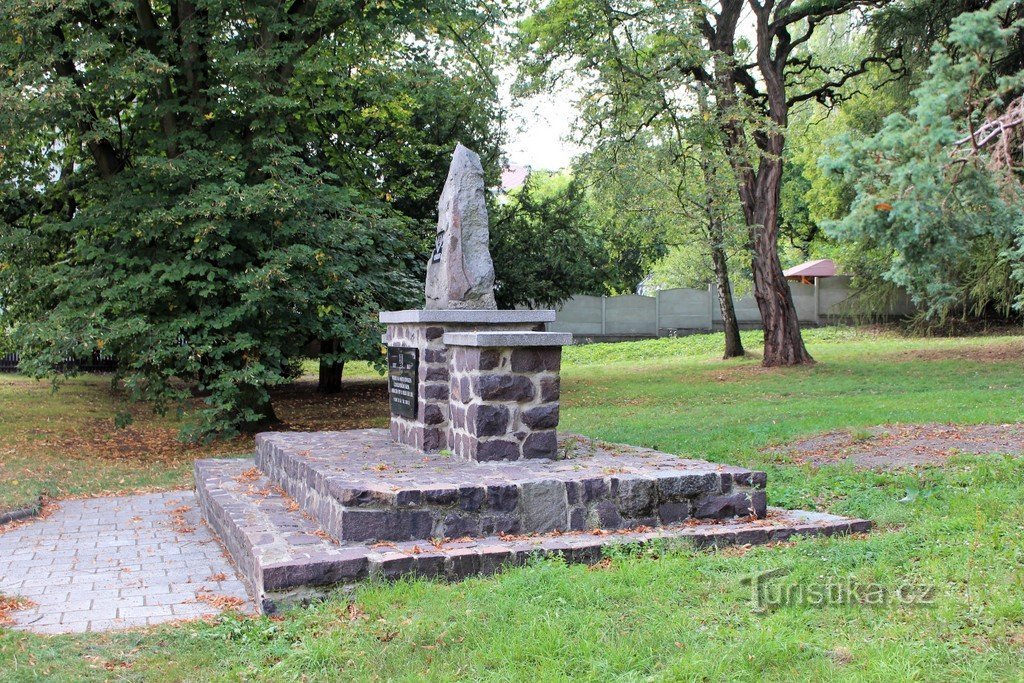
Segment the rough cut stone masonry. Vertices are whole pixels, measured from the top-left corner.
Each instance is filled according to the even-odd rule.
[[[393,438],[398,442],[426,452],[436,452],[452,447],[448,440],[450,412],[449,407],[450,396],[449,391],[450,373],[448,348],[443,341],[444,334],[448,332],[478,329],[480,323],[464,322],[429,322],[389,323],[383,341],[387,346],[399,346],[419,349],[419,407],[415,421],[395,414],[391,416],[390,427]],[[513,318],[510,322],[495,323],[507,330],[530,331],[544,330],[544,322],[520,322]]]
[[[457,457],[477,461],[512,460],[540,458],[556,458],[558,453],[556,430],[559,418],[559,407],[561,346],[506,348],[450,346],[450,415],[448,444]]]
[[[559,448],[560,460],[526,459],[515,462],[468,463],[450,455],[420,453],[392,442],[385,430],[351,430],[343,432],[293,433],[264,433],[257,437],[256,464],[334,537],[348,541],[388,541],[595,529],[617,529],[670,524],[696,518],[763,517],[766,508],[765,473],[697,460],[689,460],[647,449],[598,442],[579,436],[563,436]]]
[[[205,517],[219,533],[265,611],[282,601],[302,599],[322,586],[350,584],[371,575],[387,578],[409,574],[454,579],[522,562],[531,553],[560,553],[571,561],[594,561],[609,544],[664,538],[710,542],[767,542],[798,533],[843,533],[867,528],[868,522],[784,511],[768,520],[764,473],[620,445],[599,444],[582,438],[558,439],[561,346],[571,343],[571,335],[542,331],[555,312],[493,310],[493,268],[487,249],[487,228],[478,158],[459,146],[441,203],[437,248],[431,258],[426,288],[427,310],[381,313],[387,345],[418,349],[418,362],[397,360],[392,379],[410,381],[415,367],[417,398],[413,419],[392,413],[391,429],[258,435],[255,468],[235,461],[199,461],[195,477]],[[409,412],[409,384],[396,385],[394,411]]]
[[[827,535],[866,531],[871,523],[821,513],[768,509],[766,519],[734,518],[722,520],[692,520],[657,528],[497,535],[461,538],[369,543],[335,540],[265,475],[252,479],[253,460],[202,460],[196,463],[197,490],[205,515],[235,559],[260,609],[269,614],[284,605],[299,603],[338,589],[346,589],[367,578],[386,580],[409,576],[440,580],[457,580],[476,575],[490,575],[506,567],[522,565],[532,556],[557,555],[569,562],[593,563],[601,559],[607,548],[625,544],[662,543],[690,544],[703,547],[783,541],[798,535]]]

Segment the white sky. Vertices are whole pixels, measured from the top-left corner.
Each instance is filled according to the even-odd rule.
[[[514,70],[510,68],[498,74],[501,82],[500,96],[508,117],[508,139],[504,151],[510,163],[528,166],[535,170],[556,170],[568,167],[574,156],[584,150],[567,140],[579,113],[574,103],[578,94],[568,89],[554,93],[549,92],[526,99],[514,99],[510,93],[510,86],[515,77]],[[754,22],[751,10],[748,6],[741,17],[739,25],[740,34],[752,41],[754,36]]]
[[[504,149],[509,162],[528,166],[535,170],[557,170],[568,166],[572,158],[581,149],[567,140],[578,113],[569,94],[546,94],[513,101],[506,94],[507,102],[509,137]]]

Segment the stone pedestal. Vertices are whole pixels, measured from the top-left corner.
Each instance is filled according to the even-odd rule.
[[[459,145],[440,202],[436,243],[428,265],[425,301],[428,309],[381,313],[387,329],[391,430],[259,434],[254,460],[198,460],[195,465],[196,492],[205,518],[220,536],[263,611],[272,612],[281,604],[303,602],[332,586],[349,586],[366,578],[387,579],[408,576],[455,579],[492,573],[505,566],[522,564],[535,554],[557,554],[569,561],[597,562],[609,544],[689,540],[699,546],[783,541],[795,534],[827,534],[866,530],[870,523],[814,513],[768,512],[764,473],[623,445],[602,444],[582,437],[558,436],[561,346],[571,343],[571,334],[545,332],[545,324],[556,320],[554,311],[495,311],[483,172],[478,156]]]
[[[571,334],[550,332],[449,332],[442,337],[448,349],[450,385],[450,415],[448,433],[449,448],[459,457],[475,461],[511,461],[536,458],[558,459],[556,427],[559,419],[559,375],[562,346],[571,343]]]
[[[555,311],[505,310],[408,310],[381,313],[379,320],[388,326],[382,341],[389,346],[417,349],[418,355],[416,410],[415,418],[391,413],[390,430],[395,441],[426,452],[435,452],[452,448],[449,438],[450,416],[450,388],[451,366],[450,351],[443,338],[445,333],[485,331],[512,332],[543,332],[546,323],[555,320]]]

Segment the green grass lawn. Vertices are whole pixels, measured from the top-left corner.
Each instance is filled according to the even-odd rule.
[[[114,415],[128,406],[111,390],[109,378],[86,377],[70,380],[55,394],[49,382],[32,380],[12,375],[0,375],[0,511],[34,505],[42,492],[57,498],[103,492],[131,491],[147,487],[166,487],[187,484],[192,459],[200,456],[203,450],[184,446],[176,440],[178,425],[172,418],[159,418],[140,406],[133,409],[138,421],[128,430],[114,430]]]
[[[246,454],[252,451],[252,436],[203,446],[179,441],[181,422],[176,413],[158,416],[145,404],[129,405],[107,376],[81,376],[64,382],[55,393],[51,383],[0,373],[0,512],[34,505],[42,493],[52,498],[191,486],[193,460],[211,455]],[[282,428],[307,430],[383,426],[387,424],[387,405],[380,399],[384,394],[379,375],[368,363],[352,363],[346,369],[343,394],[325,397],[315,392],[315,377],[307,375],[294,385],[275,390],[275,408],[283,423]],[[123,430],[114,428],[115,414],[124,411],[132,412],[132,424]],[[305,369],[315,374],[317,364],[310,362]]]
[[[380,379],[384,377],[384,370],[379,370],[369,363],[364,361],[350,361],[345,363],[343,371],[343,380],[363,380]],[[317,376],[319,369],[319,361],[315,359],[308,359],[302,362],[303,375],[311,378]]]
[[[563,430],[767,469],[770,503],[868,517],[879,524],[867,537],[804,540],[772,547],[702,551],[654,548],[616,556],[610,564],[589,568],[546,561],[488,578],[450,585],[422,582],[361,586],[351,608],[342,597],[274,619],[225,616],[215,622],[163,627],[147,631],[45,638],[0,630],[0,679],[195,680],[569,680],[1022,680],[1024,668],[1024,461],[1001,456],[955,457],[944,466],[899,472],[856,471],[848,465],[810,468],[762,450],[797,437],[838,428],[858,429],[888,422],[1014,422],[1024,419],[1024,337],[913,339],[871,332],[827,328],[806,333],[816,367],[765,371],[753,360],[720,361],[721,335],[568,349],[563,366]],[[752,603],[744,577],[777,567],[791,570],[779,583],[875,583],[891,590],[907,582],[934,588],[932,606],[869,605],[789,606],[760,612]],[[4,437],[22,439],[53,411],[9,396],[20,391],[0,384]],[[90,409],[67,393],[58,399],[68,413]],[[375,423],[380,416],[371,409],[354,412]],[[752,333],[744,341],[754,349],[758,339]]]

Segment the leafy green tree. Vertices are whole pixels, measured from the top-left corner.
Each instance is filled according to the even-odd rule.
[[[612,206],[626,224],[635,221],[644,225],[647,232],[658,235],[668,249],[648,264],[649,276],[656,278],[667,275],[678,279],[685,272],[689,276],[685,286],[704,287],[709,278],[715,282],[725,331],[725,359],[744,355],[734,308],[728,261],[731,253],[746,253],[747,241],[746,230],[733,187],[735,180],[724,153],[721,132],[707,108],[704,93],[697,92],[697,108],[685,118],[681,113],[667,119],[665,128],[651,126],[631,137],[607,139],[585,158],[585,171],[595,178],[595,189],[613,198]]]
[[[414,222],[409,231],[407,249],[412,253],[427,254],[432,247],[439,199],[454,145],[457,141],[481,152],[486,175],[493,184],[499,173],[500,125],[502,120],[490,74],[495,56],[487,47],[475,49],[471,55],[442,41],[399,42],[383,53],[375,43],[360,48],[355,62],[342,69],[339,64],[337,46],[326,40],[315,47],[302,82],[309,87],[305,97],[312,104],[306,118],[312,136],[319,141],[320,164],[335,171],[365,194],[387,204]],[[320,344],[320,391],[327,393],[339,392],[345,360],[364,357],[345,339],[321,339]],[[436,16],[438,31],[462,42],[488,44],[490,26],[471,22],[468,18]],[[421,282],[425,273],[425,259],[412,258],[407,265],[411,278]]]
[[[952,22],[948,40],[935,46],[927,78],[913,94],[916,103],[907,114],[889,115],[878,134],[867,138],[844,137],[837,155],[823,162],[829,172],[851,184],[857,191],[848,215],[828,226],[835,235],[888,251],[892,257],[884,278],[907,289],[915,301],[940,320],[953,311],[980,313],[992,303],[1006,313],[1014,300],[1021,301],[1022,260],[1019,248],[1024,218],[1022,207],[1020,136],[1024,118],[1024,70],[1006,74],[996,66],[1014,55],[1021,36],[1024,4],[1007,0],[982,10],[961,15]]]
[[[523,71],[526,88],[541,89],[572,71],[583,93],[583,138],[603,139],[607,134],[627,138],[692,108],[695,83],[709,90],[714,119],[719,123],[728,159],[735,173],[737,196],[749,234],[754,291],[765,331],[765,366],[798,364],[812,361],[802,341],[797,314],[780,264],[778,212],[790,108],[809,101],[830,102],[842,97],[845,85],[877,63],[888,63],[892,56],[875,52],[852,64],[834,62],[806,49],[808,42],[829,19],[883,3],[853,0],[823,0],[812,2],[733,0],[705,3],[575,0],[550,0],[523,22],[521,30],[525,56]],[[739,27],[745,11],[755,27],[752,40],[743,35]]]
[[[823,229],[824,224],[844,217],[857,193],[844,176],[828,172],[817,162],[821,157],[834,155],[833,140],[844,133],[861,138],[876,135],[890,113],[907,113],[916,103],[913,93],[926,77],[933,43],[948,38],[951,21],[961,14],[993,5],[991,1],[914,0],[888,4],[873,14],[865,30],[859,28],[848,16],[832,19],[828,30],[811,37],[807,48],[816,55],[828,54],[834,63],[855,63],[875,51],[898,51],[897,68],[870,64],[867,72],[846,86],[839,103],[809,101],[792,110],[780,202],[780,236],[785,247],[780,250],[783,264],[809,258],[829,257],[837,261],[844,272],[856,276],[859,291],[877,300],[899,294],[899,288],[881,276],[892,266],[892,251],[866,238],[836,242]],[[965,264],[973,273],[962,273],[964,281],[975,281],[976,305],[990,313],[1006,312],[1008,297],[999,297],[997,292],[1013,290],[1006,287],[1008,270],[993,261],[994,250],[978,248],[974,260]],[[992,68],[1005,75],[1020,68],[1022,54],[1019,49],[1002,50]],[[987,290],[997,296],[986,297]]]
[[[899,80],[893,83],[894,87],[888,96],[903,99],[906,105],[904,111],[913,104],[912,92],[922,81],[932,60],[934,46],[947,40],[954,22],[963,14],[989,9],[998,4],[997,0],[905,0],[887,4],[880,10],[872,23],[870,38],[877,49],[886,49],[893,45],[899,50],[902,69]],[[1011,38],[1009,43],[1000,51],[999,63],[992,65],[999,71],[1005,72],[1014,70],[1013,64],[1019,65],[1024,63],[1024,46],[1018,38]]]
[[[601,239],[595,212],[589,204],[584,190],[571,176],[531,173],[524,185],[503,198],[492,211],[491,232],[491,249],[496,271],[496,298],[500,307],[511,308],[519,305],[556,306],[576,294],[604,294],[609,273],[613,269],[606,246]]]
[[[423,161],[438,158],[452,128],[412,135],[422,125],[425,107],[385,88],[427,77],[426,92],[445,91],[466,110],[456,93],[473,79],[451,76],[488,68],[482,52],[461,50],[463,35],[489,31],[496,19],[493,6],[455,2],[438,9],[421,3],[340,4],[301,0],[283,3],[192,0],[95,3],[84,0],[44,4],[19,0],[0,1],[0,190],[4,216],[0,236],[0,307],[12,317],[27,371],[47,376],[60,358],[102,349],[120,359],[120,378],[133,396],[153,400],[159,409],[181,404],[196,391],[205,398],[196,433],[228,432],[264,424],[274,417],[267,388],[288,380],[295,360],[314,339],[336,342],[333,363],[356,357],[378,357],[377,310],[415,304],[420,288],[408,275],[422,269],[422,214],[407,208],[430,200],[419,188],[437,177],[417,178]],[[496,98],[494,88],[474,82],[468,97]],[[408,144],[418,151],[397,159],[393,151]],[[483,135],[477,122],[467,127]]]
[[[586,178],[587,192],[587,204],[594,217],[597,233],[608,254],[609,265],[605,273],[604,292],[614,295],[634,293],[639,283],[649,274],[650,268],[668,252],[667,233],[660,216],[654,211],[635,211],[633,202],[637,188],[631,187],[625,179],[628,174],[623,166],[616,166],[613,173],[593,173],[595,163],[585,161],[573,170],[577,178]]]

